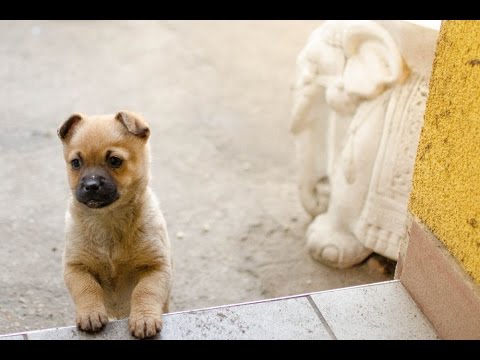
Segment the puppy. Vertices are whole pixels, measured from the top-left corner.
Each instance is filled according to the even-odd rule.
[[[148,143],[150,131],[146,122],[137,114],[127,111],[122,111],[114,115],[88,116],[73,113],[58,129],[58,135],[62,141],[70,188],[72,193],[66,214],[66,241],[63,259],[65,283],[75,303],[77,327],[85,331],[98,331],[112,318],[129,318],[129,328],[132,335],[141,338],[154,336],[162,329],[162,314],[168,310],[172,271],[170,244],[165,221],[155,196],[149,186],[149,169],[150,157]]]

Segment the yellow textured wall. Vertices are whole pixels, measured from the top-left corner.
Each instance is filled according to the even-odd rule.
[[[422,130],[415,166],[413,184],[409,207],[410,211],[422,220],[460,262],[476,282],[480,284],[480,21],[444,21],[441,27],[430,84],[430,92],[427,102],[424,126]]]

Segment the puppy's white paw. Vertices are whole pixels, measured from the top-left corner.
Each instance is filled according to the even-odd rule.
[[[106,312],[102,311],[92,311],[88,312],[78,313],[76,319],[77,327],[84,331],[91,332],[95,332],[100,330],[109,322]]]
[[[146,315],[139,315],[130,317],[129,324],[129,329],[132,335],[136,337],[141,339],[155,336],[155,335],[161,331],[163,325],[162,316]]]

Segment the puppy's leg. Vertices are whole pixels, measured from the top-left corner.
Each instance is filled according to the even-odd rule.
[[[164,314],[169,312],[169,299],[167,299],[167,301],[163,306],[163,312]]]
[[[132,293],[131,304],[131,311],[129,319],[129,327],[131,334],[139,338],[152,337],[162,330],[162,312],[168,302],[170,290],[170,269],[166,268],[155,269],[151,268],[144,271],[140,274],[140,278]]]
[[[82,266],[76,265],[66,265],[65,270],[64,277],[66,285],[75,303],[76,309],[76,321],[77,325],[81,330],[88,331],[97,331],[104,327],[108,322],[108,318],[104,303],[103,294],[103,290],[100,285],[91,273]]]

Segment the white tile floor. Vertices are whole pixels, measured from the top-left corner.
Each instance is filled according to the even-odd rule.
[[[11,336],[0,336],[0,340],[26,340],[26,336],[22,335],[15,335]]]
[[[155,339],[307,339],[438,339],[435,331],[398,280],[386,282],[347,288],[257,302],[175,313],[165,315],[164,329]],[[30,340],[43,339],[50,340],[59,339],[133,339],[128,332],[126,320],[111,322],[102,332],[94,335],[84,333],[73,327],[56,328],[17,334],[10,334],[0,338],[12,340],[25,338]]]
[[[430,323],[420,311],[400,282],[396,281],[377,285],[363,286],[311,294],[312,299],[338,339],[436,339],[437,337]]]

